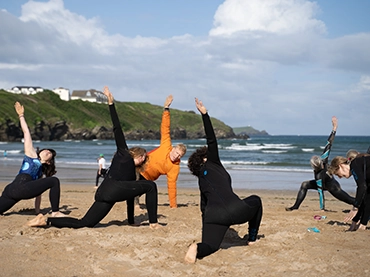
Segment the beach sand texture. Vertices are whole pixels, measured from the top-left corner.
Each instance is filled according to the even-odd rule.
[[[158,230],[153,230],[148,227],[148,219],[146,213],[136,213],[136,221],[141,223],[140,228],[127,225],[126,202],[117,203],[103,221],[94,228],[70,229],[24,227],[26,222],[34,217],[33,200],[25,200],[18,203],[3,216],[0,216],[0,253],[1,267],[0,276],[302,276],[368,276],[370,268],[368,263],[370,254],[370,231],[345,232],[350,226],[342,222],[346,212],[351,206],[336,200],[328,194],[326,204],[329,211],[320,212],[317,192],[309,192],[299,211],[286,212],[284,208],[293,204],[297,191],[260,190],[235,190],[240,197],[256,194],[262,197],[264,211],[258,243],[250,246],[246,245],[247,224],[232,226],[227,233],[219,251],[191,265],[183,263],[183,259],[189,245],[201,240],[201,215],[199,205],[199,193],[197,189],[185,188],[178,188],[178,197],[179,209],[169,209],[166,187],[159,187],[159,222],[166,226]],[[68,184],[62,185],[61,200],[62,211],[74,217],[82,217],[93,202],[95,190],[93,185]],[[47,213],[50,207],[47,192],[42,197],[42,212]],[[321,233],[307,232],[309,227],[317,227]],[[314,215],[325,215],[327,219],[315,220]],[[0,186],[1,192],[6,184],[2,182]],[[142,196],[139,202],[144,203],[146,199]]]

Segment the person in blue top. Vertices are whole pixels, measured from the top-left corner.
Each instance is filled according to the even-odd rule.
[[[225,234],[231,225],[238,224],[242,224],[248,222],[248,244],[252,244],[257,240],[257,236],[262,216],[262,202],[259,196],[255,195],[250,196],[244,199],[240,199],[233,191],[231,183],[231,178],[229,174],[223,166],[220,160],[217,141],[211,122],[210,118],[204,105],[196,98],[195,100],[196,106],[202,116],[207,142],[207,146],[196,150],[188,159],[188,167],[192,174],[198,177],[198,182],[201,196],[202,228],[202,240],[200,244],[193,243],[189,248],[185,257],[185,262],[190,263],[195,263],[196,259],[201,259],[215,252],[219,249]]]
[[[52,149],[41,149],[38,154],[33,146],[33,144],[30,132],[24,116],[24,107],[18,102],[16,102],[14,107],[19,117],[20,123],[24,136],[24,150],[25,156],[18,174],[13,181],[5,187],[0,198],[0,214],[2,214],[8,210],[21,200],[34,198],[40,195],[47,190],[50,189],[49,197],[52,210],[51,216],[54,217],[65,216],[59,211],[60,191],[60,183],[58,178],[51,176],[56,173],[55,168],[55,160],[56,152]],[[41,178],[43,174],[47,178]]]
[[[294,205],[290,207],[284,208],[288,211],[297,210],[303,201],[307,193],[307,189],[313,189],[318,191],[320,200],[320,209],[325,211],[325,205],[324,190],[328,190],[335,198],[348,204],[353,205],[355,199],[342,190],[338,182],[328,171],[328,162],[329,156],[331,149],[335,136],[338,123],[337,124],[337,119],[334,115],[332,118],[332,125],[333,127],[321,156],[312,156],[310,162],[312,167],[314,171],[314,180],[305,181],[302,183],[299,191]]]

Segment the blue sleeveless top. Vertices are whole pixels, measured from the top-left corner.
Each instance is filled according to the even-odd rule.
[[[42,165],[39,159],[37,158],[31,158],[25,155],[24,158],[21,168],[18,174],[25,173],[25,174],[29,174],[32,178],[34,181],[42,176]]]

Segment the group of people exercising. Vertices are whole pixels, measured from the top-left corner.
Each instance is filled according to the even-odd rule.
[[[107,215],[116,202],[127,201],[128,224],[135,225],[134,214],[134,199],[144,194],[149,221],[149,228],[154,229],[161,228],[157,215],[158,199],[157,184],[153,181],[166,174],[170,207],[177,208],[176,191],[176,184],[180,169],[180,160],[186,152],[185,144],[172,145],[170,135],[170,113],[169,108],[173,100],[172,94],[166,98],[162,117],[160,146],[148,153],[145,149],[138,147],[128,148],[116,110],[113,96],[108,87],[104,87],[103,92],[107,98],[117,150],[114,154],[109,170],[100,186],[96,190],[94,203],[81,219],[69,217],[59,211],[60,187],[59,179],[55,177],[55,160],[56,152],[52,149],[43,149],[37,152],[33,146],[31,135],[24,116],[24,108],[19,102],[15,102],[15,109],[19,117],[21,127],[24,134],[24,159],[20,170],[14,181],[5,187],[0,199],[0,214],[4,213],[21,200],[38,197],[48,189],[52,212],[48,217],[39,214],[27,223],[30,227],[47,226],[77,228],[94,227]],[[200,205],[202,216],[202,242],[191,244],[185,256],[186,263],[192,263],[213,253],[219,249],[225,234],[231,225],[248,223],[248,246],[256,242],[263,212],[262,201],[256,194],[241,200],[233,191],[231,177],[222,164],[220,160],[216,136],[206,108],[196,97],[195,104],[201,115],[206,136],[206,146],[198,149],[189,156],[188,165],[190,172],[198,178],[201,200]],[[353,151],[350,158],[336,157],[328,167],[328,158],[337,127],[337,119],[332,117],[333,128],[322,156],[313,156],[311,162],[314,172],[315,179],[303,182],[294,205],[285,210],[290,211],[298,209],[305,197],[308,189],[315,189],[319,192],[321,209],[325,209],[324,191],[328,190],[334,197],[354,206],[345,220],[354,220],[350,230],[365,229],[370,215],[370,165],[370,156]],[[355,199],[343,191],[332,175],[348,178],[353,175],[358,187]]]

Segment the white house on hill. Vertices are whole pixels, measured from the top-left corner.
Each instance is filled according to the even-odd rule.
[[[101,91],[93,90],[95,89],[91,89],[89,90],[75,90],[73,91],[71,96],[71,100],[75,100],[80,99],[83,101],[86,101],[100,103],[107,103],[107,98]]]
[[[70,96],[69,89],[64,88],[60,87],[58,88],[53,89],[53,92],[59,95],[61,99],[65,101],[69,101],[70,100]]]
[[[39,92],[43,92],[44,89],[40,87],[26,86],[16,86],[12,88],[11,88],[10,92],[17,94],[23,94],[30,95],[35,94]]]

